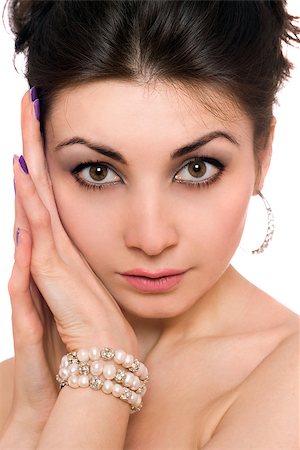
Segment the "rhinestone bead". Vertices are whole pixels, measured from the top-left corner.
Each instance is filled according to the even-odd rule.
[[[85,375],[89,374],[90,370],[89,366],[85,363],[81,363],[79,367],[79,374],[84,375]]]
[[[131,392],[128,388],[124,388],[124,392],[120,397],[121,400],[123,400],[127,401],[131,396]]]
[[[103,385],[103,380],[96,376],[92,376],[90,379],[89,384],[92,389],[96,390],[100,390]]]
[[[128,370],[134,373],[137,372],[140,366],[140,362],[136,359],[135,358],[131,366],[127,368],[129,369]]]
[[[76,351],[72,351],[74,352],[71,352],[66,355],[69,362],[70,363],[79,363],[79,360],[78,360]]]
[[[117,369],[117,371],[114,379],[116,380],[114,381],[118,381],[117,382],[122,384],[124,379],[125,379],[126,375],[126,371],[122,369]]]
[[[114,358],[114,351],[110,348],[108,347],[104,347],[101,351],[101,357],[105,360],[110,360]]]

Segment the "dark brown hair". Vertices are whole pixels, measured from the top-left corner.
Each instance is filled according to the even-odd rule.
[[[25,52],[26,60],[26,76],[30,86],[37,86],[41,109],[41,130],[44,137],[44,121],[50,110],[53,99],[64,88],[96,80],[116,79],[146,84],[158,81],[163,81],[193,92],[213,107],[213,98],[204,99],[205,87],[209,87],[230,97],[252,118],[255,155],[263,147],[270,128],[273,105],[277,101],[276,95],[284,80],[288,78],[293,65],[282,53],[282,43],[300,42],[300,28],[294,23],[297,18],[289,15],[286,9],[286,0],[243,1],[148,1],[87,1],[7,0],[4,10],[8,4],[9,24],[15,36],[15,53]]]

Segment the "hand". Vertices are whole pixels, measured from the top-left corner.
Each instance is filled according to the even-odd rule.
[[[23,151],[30,174],[25,173],[19,164],[15,162],[14,169],[17,196],[22,209],[22,215],[26,220],[18,226],[27,230],[32,239],[31,273],[38,288],[53,314],[59,334],[68,351],[84,346],[96,344],[101,345],[106,344],[123,348],[128,352],[137,355],[138,346],[136,335],[113,297],[93,271],[66,233],[60,221],[55,202],[43,150],[42,139],[39,129],[39,122],[33,117],[30,93],[24,95],[22,102],[22,125]]]
[[[45,355],[43,344],[44,329],[42,321],[33,300],[29,287],[30,276],[31,242],[30,234],[23,230],[18,236],[18,244],[15,250],[15,261],[9,283],[9,290],[11,302],[15,357],[13,387],[13,403],[4,429],[1,436],[0,448],[20,448],[20,442],[24,448],[36,448],[39,438],[57,398],[58,390],[51,373]]]

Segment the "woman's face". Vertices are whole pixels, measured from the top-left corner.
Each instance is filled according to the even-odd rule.
[[[239,243],[245,222],[247,206],[254,189],[255,177],[252,123],[242,112],[229,106],[225,98],[219,98],[219,106],[226,108],[227,120],[223,121],[195,102],[163,84],[158,85],[153,90],[131,83],[115,81],[99,81],[65,91],[57,99],[46,124],[47,158],[58,210],[63,224],[69,236],[80,250],[92,268],[122,308],[138,317],[151,318],[175,317],[188,310],[209,290],[225,271]],[[186,271],[180,283],[168,291],[157,293],[143,292],[132,286],[120,273],[137,268],[143,268],[152,273],[164,268],[178,269]],[[69,144],[56,149],[60,144],[74,138],[84,140],[106,149],[106,156],[80,143]],[[203,138],[203,145],[195,146],[191,152],[184,151],[172,156],[179,149]],[[117,158],[115,153],[123,155]]]

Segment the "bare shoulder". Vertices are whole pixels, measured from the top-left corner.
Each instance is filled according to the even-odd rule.
[[[13,391],[14,369],[14,364],[15,358],[10,358],[0,363],[0,402],[1,406],[0,411],[0,433],[1,433],[9,414],[12,403],[13,397]]]
[[[218,450],[222,448],[229,448],[233,450],[244,448],[248,450],[257,450],[282,449],[297,450],[299,445],[298,437],[299,417],[299,362],[300,358],[299,345],[299,331],[286,336],[274,350],[264,358],[262,362],[256,367],[242,384],[237,398],[224,415],[216,428],[210,441],[202,448],[206,450]]]

